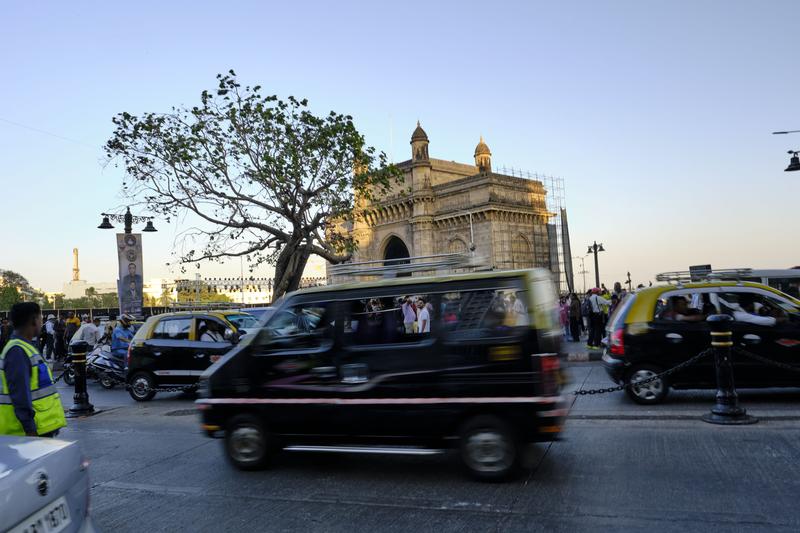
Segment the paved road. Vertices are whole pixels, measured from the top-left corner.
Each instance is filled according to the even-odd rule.
[[[191,399],[175,395],[161,395],[148,404],[135,404],[122,390],[106,391],[91,385],[92,402],[107,410],[94,417],[73,421],[62,437],[79,441],[92,462],[92,509],[95,520],[103,531],[456,531],[799,531],[800,511],[796,503],[800,476],[800,421],[797,391],[743,394],[751,412],[766,419],[753,427],[712,427],[694,418],[708,409],[714,392],[676,393],[668,405],[645,409],[632,405],[620,394],[577,398],[562,441],[530,448],[526,461],[529,469],[518,481],[504,484],[479,484],[464,477],[453,455],[416,458],[285,453],[270,470],[252,473],[237,472],[224,461],[220,442],[200,435]],[[571,387],[608,386],[597,362],[571,365]],[[70,404],[70,392],[65,390],[65,403]]]

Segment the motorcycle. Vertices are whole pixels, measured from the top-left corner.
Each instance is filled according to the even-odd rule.
[[[111,389],[118,384],[125,383],[125,370],[122,361],[112,356],[109,345],[102,344],[94,347],[86,356],[86,377],[99,383],[104,389]],[[74,351],[72,344],[69,351],[65,357],[63,365],[63,371],[61,377],[68,386],[75,386]],[[87,349],[83,344],[74,346],[80,350]]]
[[[110,346],[106,345],[99,345],[87,357],[87,376],[97,380],[104,389],[111,389],[118,384],[124,384],[126,381],[126,371],[122,360],[112,355]]]

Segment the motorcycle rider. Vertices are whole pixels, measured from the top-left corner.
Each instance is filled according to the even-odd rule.
[[[111,355],[120,360],[121,358],[123,366],[125,366],[128,347],[135,333],[131,323],[135,318],[129,314],[123,314],[119,319],[118,323],[112,334],[111,349]]]

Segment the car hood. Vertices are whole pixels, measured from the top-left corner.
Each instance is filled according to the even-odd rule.
[[[72,443],[60,440],[34,437],[18,437],[0,436],[0,480],[10,475],[13,471],[18,470],[29,464],[41,458],[56,452],[71,445]]]

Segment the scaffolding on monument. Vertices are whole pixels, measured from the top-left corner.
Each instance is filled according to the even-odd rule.
[[[553,273],[559,293],[570,292],[573,285],[572,272],[572,261],[568,231],[566,221],[566,208],[564,179],[512,167],[502,166],[494,169],[496,173],[522,178],[542,183],[546,193],[545,200],[547,209],[550,214],[548,225],[555,237],[555,244],[551,243],[549,252],[550,256],[550,269]]]

